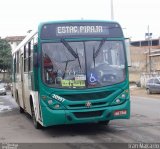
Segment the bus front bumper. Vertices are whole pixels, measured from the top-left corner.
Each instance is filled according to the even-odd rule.
[[[53,110],[48,107],[42,107],[43,126],[45,127],[55,125],[71,124],[84,123],[97,123],[103,121],[118,119],[129,119],[130,117],[130,102],[128,99],[126,102],[120,105],[107,107],[96,108],[92,108],[76,110]]]

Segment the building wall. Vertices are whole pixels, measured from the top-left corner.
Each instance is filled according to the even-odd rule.
[[[9,42],[9,43],[11,47],[12,51],[17,47],[20,42]]]
[[[9,43],[11,47],[12,51],[17,47],[20,42],[16,41],[12,42],[9,42]]]
[[[7,40],[9,43],[12,49],[12,51],[16,48],[21,41],[26,37],[24,36],[9,36],[4,39]]]
[[[145,73],[149,73],[150,68],[149,67],[149,47],[147,46],[143,46],[139,47],[131,46],[130,48],[131,58],[131,62],[132,66],[129,68],[130,74],[130,78],[129,76],[130,82],[138,82],[140,80],[141,76],[141,74],[145,72]],[[160,71],[160,56],[154,56],[156,57],[151,57],[151,71],[154,72]],[[155,50],[156,49],[160,49],[160,46],[152,46],[151,48],[151,52]]]

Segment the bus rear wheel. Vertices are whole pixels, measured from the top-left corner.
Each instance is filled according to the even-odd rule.
[[[36,129],[42,129],[44,127],[38,122],[37,122],[34,109],[32,104],[31,108],[32,118],[34,126]]]
[[[24,113],[24,110],[20,105],[18,93],[17,91],[16,95],[16,99],[19,106],[19,111],[20,113]]]
[[[19,106],[19,111],[20,113],[24,113],[24,109],[23,108]]]

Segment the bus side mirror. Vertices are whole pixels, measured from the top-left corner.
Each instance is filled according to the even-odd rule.
[[[34,67],[38,67],[38,53],[36,51],[33,56],[33,61]]]
[[[131,67],[131,61],[130,48],[130,40],[131,39],[127,38],[125,40],[126,53],[127,59],[128,67]]]
[[[33,59],[33,63],[34,67],[38,67],[39,65],[39,55],[37,51],[38,51],[38,45],[36,44],[35,43],[34,48]]]

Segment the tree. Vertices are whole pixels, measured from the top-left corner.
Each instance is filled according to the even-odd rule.
[[[2,72],[4,73],[3,80],[5,79],[5,74],[6,72],[9,73],[11,72],[12,64],[12,58],[11,51],[11,47],[8,42],[4,39],[0,39],[0,70],[1,74]]]

